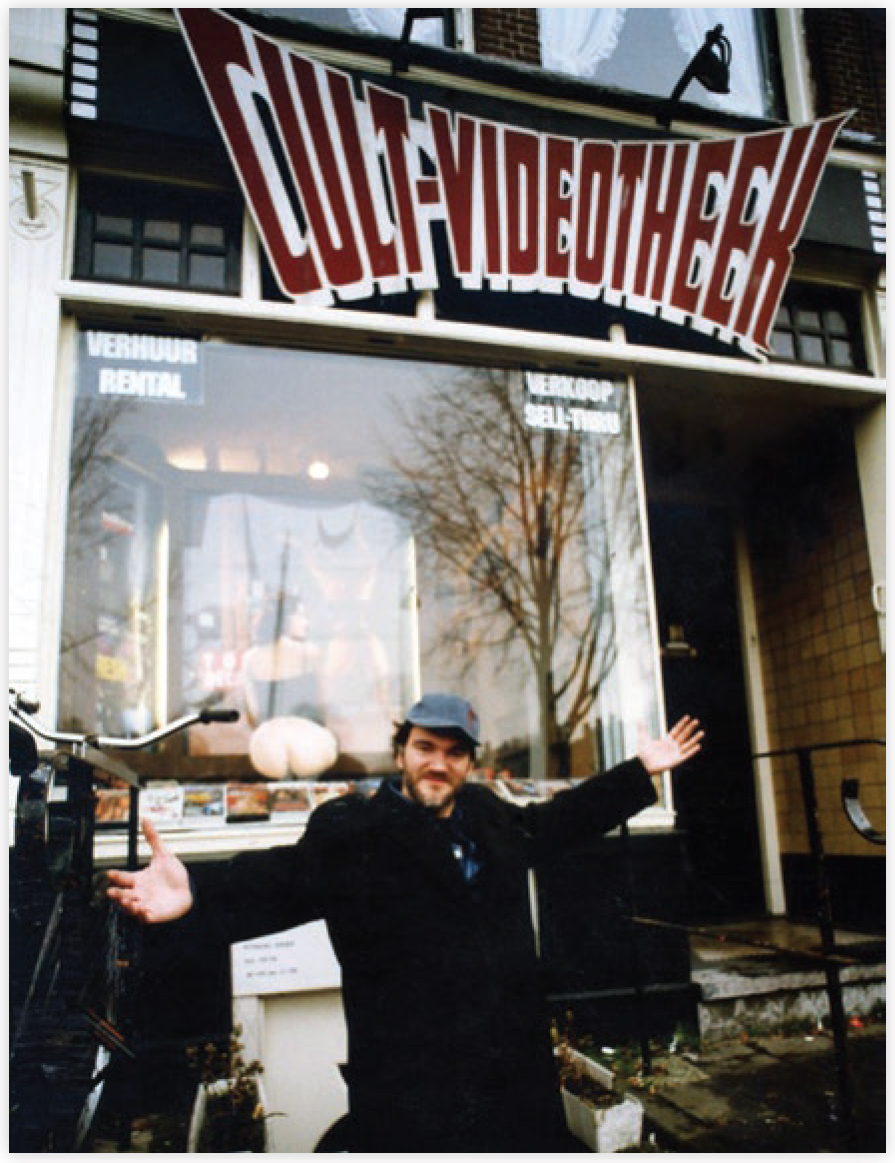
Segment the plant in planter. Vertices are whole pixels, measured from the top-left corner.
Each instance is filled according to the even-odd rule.
[[[556,1046],[563,1101],[567,1124],[571,1133],[594,1152],[619,1152],[634,1149],[640,1144],[643,1124],[643,1106],[637,1099],[616,1089],[616,1078],[610,1069],[596,1062],[570,1044],[568,1039],[561,1039]]]
[[[200,1079],[189,1130],[188,1151],[219,1153],[248,1152],[265,1152],[267,1139],[265,1104],[260,1078],[263,1068],[259,1061],[245,1062],[238,1026],[227,1045],[209,1043],[192,1051],[190,1055],[199,1072]]]

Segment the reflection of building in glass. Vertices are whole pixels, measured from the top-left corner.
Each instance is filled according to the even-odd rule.
[[[623,381],[542,377],[534,393],[517,373],[341,356],[265,351],[263,385],[247,396],[242,376],[252,373],[251,351],[241,346],[198,345],[216,388],[202,393],[202,407],[175,408],[144,401],[109,414],[102,444],[86,461],[92,472],[103,466],[106,448],[153,448],[153,467],[169,498],[167,520],[183,535],[170,536],[164,572],[179,640],[164,639],[171,696],[188,705],[207,700],[240,709],[242,722],[190,733],[190,750],[197,761],[224,755],[233,769],[279,777],[388,769],[393,724],[423,685],[465,688],[483,708],[491,750],[514,753],[529,774],[584,773],[616,753],[608,724],[627,723],[618,746],[629,745],[638,718],[656,719],[657,694],[648,616],[643,556],[637,469]],[[285,472],[293,428],[270,420],[290,415],[299,403],[316,417],[313,447],[333,469],[323,481]],[[611,430],[597,433],[581,423],[553,431],[532,425],[525,406],[535,396],[561,408],[615,417]],[[207,458],[244,469],[196,473],[171,463],[194,437],[200,412]],[[328,759],[292,719],[309,720],[332,732],[339,755]],[[616,625],[626,617],[626,653],[643,680],[621,675]],[[132,539],[144,561],[152,561],[152,527]],[[306,459],[300,427],[292,460],[300,468]],[[95,415],[96,401],[80,403],[85,420]],[[80,606],[72,599],[66,617],[76,619]],[[143,658],[159,654],[147,641]]]
[[[657,692],[619,682],[616,618],[621,610],[629,621],[625,649],[647,673],[652,665],[636,461],[626,416],[627,387],[586,378],[537,377],[538,398],[552,397],[549,426],[530,413],[533,379],[494,369],[438,384],[411,408],[406,400],[394,399],[395,428],[406,433],[377,489],[377,496],[402,514],[414,533],[420,561],[421,610],[434,612],[421,619],[425,684],[478,691],[499,729],[493,745],[506,751],[507,740],[538,777],[570,771],[572,763],[590,771],[603,757],[593,751],[593,722],[631,714],[633,724],[655,714]],[[571,414],[609,415],[590,408],[612,396],[614,423],[600,433]],[[614,755],[605,737],[599,751]],[[627,611],[639,606],[643,612],[639,619]],[[623,582],[612,576],[625,570]]]

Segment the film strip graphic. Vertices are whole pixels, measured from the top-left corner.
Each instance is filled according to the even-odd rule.
[[[95,121],[98,114],[99,37],[98,10],[70,9],[68,19],[68,43],[65,94],[67,110],[71,116]]]
[[[886,215],[881,178],[878,173],[870,171],[862,171],[865,204],[867,209],[868,223],[874,252],[880,254],[886,254]]]

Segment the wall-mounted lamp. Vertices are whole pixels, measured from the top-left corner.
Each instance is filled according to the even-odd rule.
[[[393,74],[404,71],[409,63],[410,47],[410,40],[414,23],[418,20],[441,19],[443,26],[443,41],[445,46],[453,48],[456,42],[455,23],[455,10],[451,8],[441,9],[419,8],[408,8],[405,12],[404,21],[400,38],[393,57]]]
[[[723,25],[719,24],[706,33],[704,44],[697,52],[677,83],[667,103],[657,119],[658,123],[664,128],[669,128],[675,112],[685,90],[694,79],[700,82],[710,93],[729,94],[730,68],[732,53],[730,42],[723,34]]]

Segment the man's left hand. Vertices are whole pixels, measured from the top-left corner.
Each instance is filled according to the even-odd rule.
[[[651,739],[645,727],[641,727],[637,755],[650,775],[656,775],[664,771],[673,769],[690,759],[700,750],[704,733],[700,728],[699,721],[688,716],[684,716],[661,738],[657,740]]]

